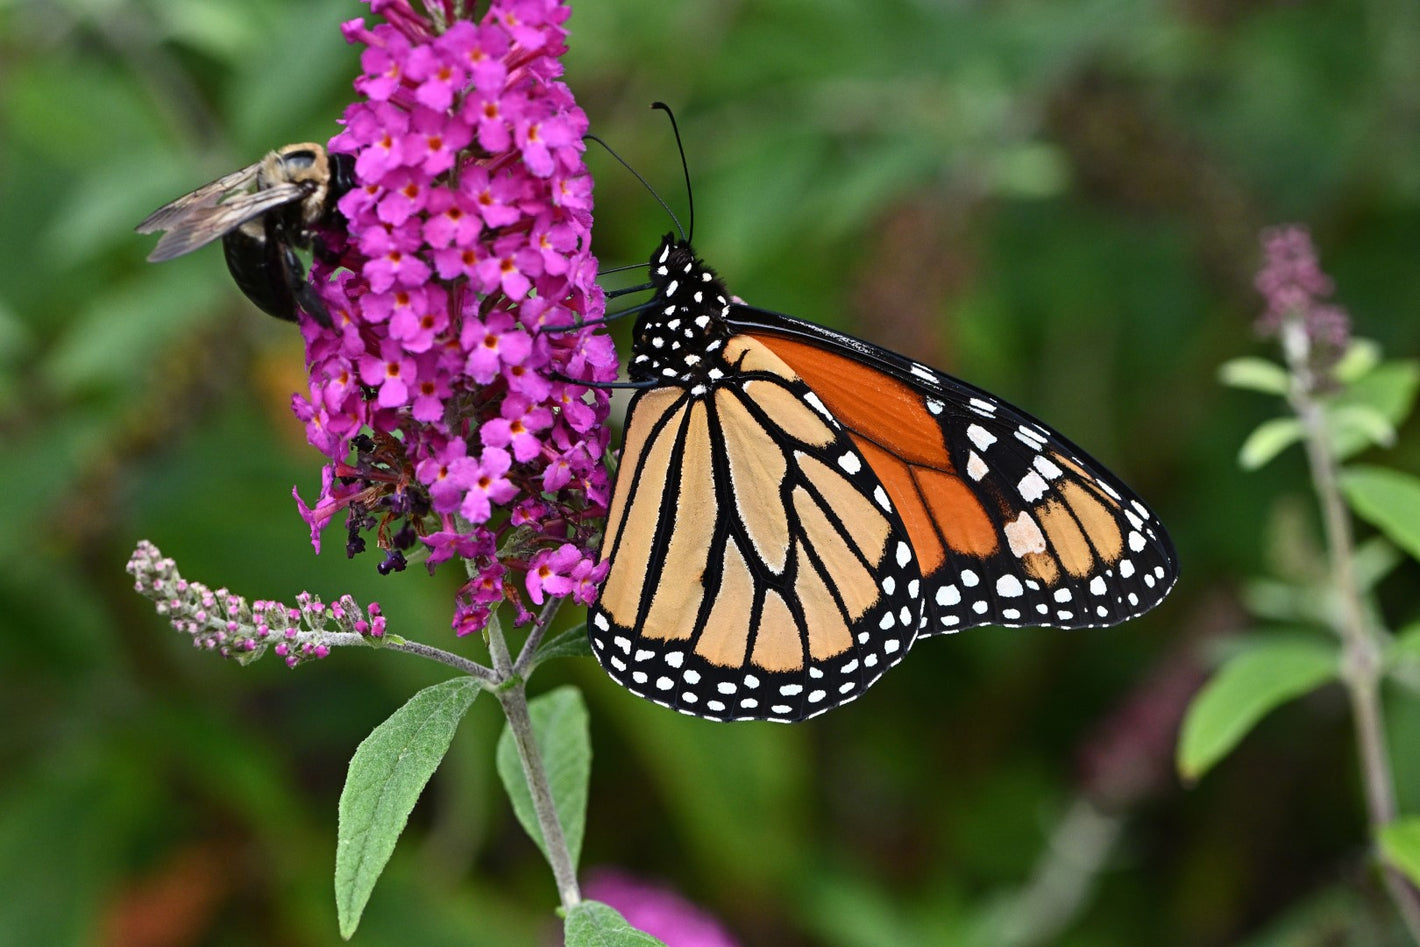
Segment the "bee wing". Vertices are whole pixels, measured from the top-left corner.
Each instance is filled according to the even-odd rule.
[[[285,183],[245,194],[223,203],[218,203],[205,195],[200,206],[190,209],[184,208],[180,216],[175,213],[159,218],[160,226],[152,226],[146,231],[141,228],[167,209],[161,209],[140,226],[140,232],[149,232],[153,229],[163,229],[167,231],[147,258],[150,262],[160,262],[186,254],[236,229],[245,223],[275,208],[305,197],[306,189],[297,184]]]
[[[149,233],[169,229],[180,219],[217,205],[228,192],[247,186],[256,180],[261,163],[257,162],[219,178],[157,209],[134,228],[139,233]]]

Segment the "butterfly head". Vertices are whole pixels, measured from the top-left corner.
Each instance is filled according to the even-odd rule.
[[[650,277],[654,293],[651,306],[639,316],[634,331],[633,357],[628,372],[631,379],[640,381],[654,379],[691,386],[703,383],[717,368],[719,353],[731,333],[724,320],[730,304],[729,293],[715,273],[698,258],[689,242],[668,234],[650,260]]]

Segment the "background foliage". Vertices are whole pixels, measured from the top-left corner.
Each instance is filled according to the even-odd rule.
[[[1223,641],[1245,623],[1238,590],[1264,568],[1304,569],[1316,535],[1301,457],[1245,475],[1234,464],[1238,444],[1275,406],[1215,384],[1216,365],[1251,348],[1258,229],[1284,219],[1307,222],[1358,328],[1398,356],[1419,350],[1420,10],[1406,0],[929,3],[778,0],[759,4],[575,3],[567,77],[597,131],[683,209],[678,159],[654,98],[677,107],[695,181],[697,246],[746,300],[836,325],[960,374],[1046,418],[1127,477],[1172,529],[1185,571],[1165,606],[1128,627],[1092,631],[986,630],[929,642],[856,704],[805,726],[715,725],[670,714],[617,690],[590,661],[550,664],[536,685],[580,684],[589,702],[595,755],[584,861],[665,879],[719,915],[745,944],[1020,943],[1066,919],[1060,944],[1388,943],[1396,936],[1368,864],[1346,704],[1334,687],[1278,712],[1197,787],[1181,787],[1169,767],[1178,716]],[[316,944],[331,940],[335,804],[348,759],[364,734],[440,671],[387,654],[349,653],[293,673],[271,660],[246,671],[190,652],[130,591],[121,567],[136,538],[151,537],[192,576],[259,598],[346,592],[384,603],[392,631],[448,643],[450,576],[376,576],[373,556],[347,563],[337,534],[314,559],[288,489],[316,492],[319,462],[287,410],[302,364],[297,334],[254,311],[229,283],[216,250],[155,267],[130,227],[155,206],[286,141],[328,138],[356,65],[335,26],[367,11],[348,0],[0,0],[0,423],[13,482],[0,507],[16,544],[0,577],[0,814],[0,942]],[[499,717],[490,704],[471,711],[365,915],[360,943],[524,943],[552,935],[555,892],[493,774]],[[606,264],[641,261],[670,223],[642,188],[596,150],[598,253]],[[1402,809],[1420,810],[1420,714],[1412,700],[1391,715]],[[1414,563],[1381,586],[1382,599],[1414,614]],[[1079,857],[1078,888],[1050,884],[1052,844]],[[1386,462],[1420,468],[1413,424]]]

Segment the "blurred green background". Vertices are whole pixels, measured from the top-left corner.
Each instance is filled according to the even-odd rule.
[[[1061,0],[700,3],[626,0],[575,4],[567,78],[598,132],[683,210],[679,160],[656,98],[677,108],[695,182],[697,246],[746,300],[843,328],[961,375],[1047,419],[1127,478],[1169,524],[1183,560],[1183,581],[1162,608],[1127,627],[1087,631],[985,630],[927,642],[862,700],[805,726],[715,725],[674,715],[621,692],[588,660],[545,667],[531,690],[576,682],[591,704],[595,759],[584,861],[664,880],[715,913],[744,945],[1401,943],[1368,860],[1346,701],[1334,687],[1275,714],[1198,787],[1179,786],[1169,763],[1178,717],[1219,642],[1249,625],[1238,594],[1246,579],[1305,550],[1314,530],[1300,454],[1246,476],[1233,463],[1241,438],[1277,405],[1215,384],[1217,363],[1261,348],[1251,335],[1258,230],[1279,221],[1307,222],[1359,328],[1396,355],[1420,352],[1420,8],[1410,0]],[[325,944],[336,940],[331,888],[336,802],[349,755],[372,726],[444,671],[403,656],[350,651],[291,673],[273,658],[246,670],[194,652],[133,593],[121,568],[136,539],[150,537],[191,577],[253,597],[290,598],[301,589],[383,602],[393,631],[480,655],[447,630],[454,574],[377,576],[375,555],[346,562],[338,529],[314,558],[289,490],[315,495],[321,462],[287,408],[302,379],[298,334],[254,310],[232,285],[215,248],[157,267],[142,261],[153,241],[130,230],[152,208],[287,141],[329,138],[358,64],[336,27],[368,9],[348,0],[0,0],[0,426],[12,475],[0,512],[15,542],[0,576],[0,878],[0,944]],[[499,713],[478,702],[420,806],[357,934],[357,943],[517,944],[553,941],[555,889],[492,775]],[[633,178],[595,148],[598,253],[605,265],[642,261],[670,222]],[[1420,809],[1420,718],[1413,704],[1396,703],[1392,720],[1403,807]],[[1393,616],[1414,617],[1417,574],[1411,563],[1381,588]],[[1412,424],[1386,462],[1417,470],[1420,448]]]

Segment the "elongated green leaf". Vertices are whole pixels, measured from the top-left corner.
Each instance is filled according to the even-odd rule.
[[[1406,874],[1412,884],[1420,885],[1420,817],[1407,817],[1396,821],[1382,828],[1379,834],[1379,840],[1381,851],[1386,860]]]
[[[1328,643],[1290,639],[1266,641],[1232,657],[1193,699],[1183,722],[1176,763],[1184,780],[1196,781],[1224,756],[1272,709],[1320,686],[1338,675],[1339,659],[1335,646]]]
[[[615,909],[601,902],[585,900],[575,905],[567,914],[564,924],[564,947],[659,947],[665,947],[664,943],[656,937],[632,927]]]
[[[574,869],[578,863],[585,825],[585,815],[591,760],[588,713],[580,693],[575,687],[564,686],[530,701],[528,707],[535,738],[551,790],[555,807],[571,856]],[[496,755],[497,769],[520,822],[546,856],[547,850],[512,733],[506,726],[499,740]]]
[[[1299,421],[1291,417],[1283,417],[1267,421],[1257,427],[1248,437],[1239,451],[1239,463],[1246,470],[1256,470],[1263,466],[1288,447],[1302,439],[1304,431]]]
[[[359,745],[351,761],[340,800],[335,876],[335,888],[339,925],[342,937],[348,940],[354,933],[365,906],[425,785],[447,752],[458,724],[482,688],[472,679],[463,676],[426,688],[418,693],[379,726]]]
[[[1228,386],[1278,395],[1285,395],[1289,387],[1289,377],[1287,371],[1280,365],[1269,360],[1257,357],[1242,357],[1229,360],[1221,365],[1218,373],[1220,382]]]
[[[1372,466],[1357,466],[1342,471],[1341,485],[1351,507],[1360,516],[1375,526],[1411,556],[1420,560],[1420,478],[1398,471]]]

